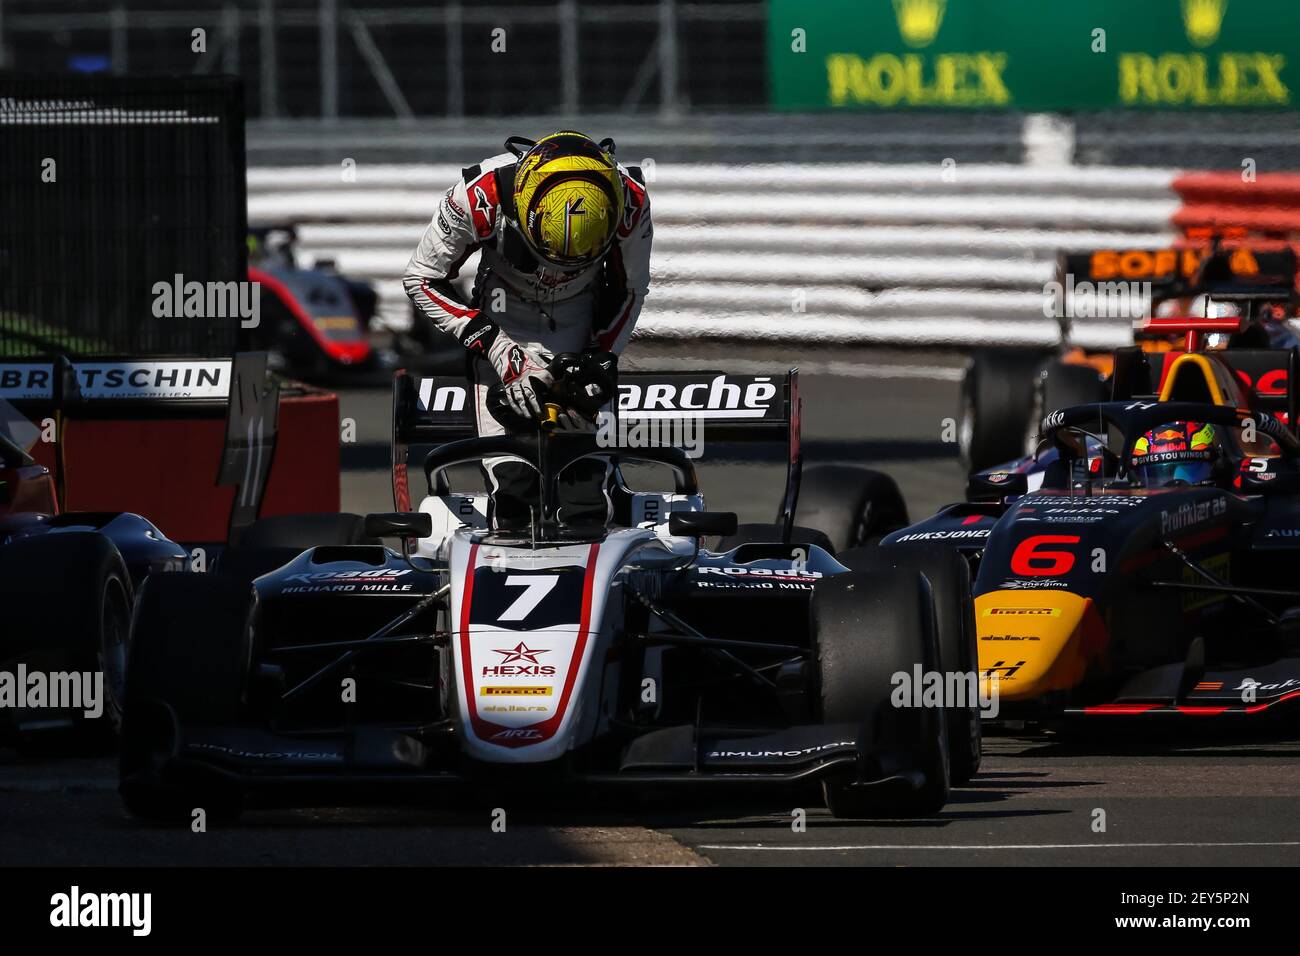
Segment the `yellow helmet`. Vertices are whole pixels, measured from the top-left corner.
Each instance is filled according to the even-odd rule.
[[[520,158],[516,170],[512,194],[516,224],[532,251],[550,264],[570,268],[584,267],[602,257],[615,237],[623,206],[623,181],[611,154],[582,133],[562,130],[538,141]]]

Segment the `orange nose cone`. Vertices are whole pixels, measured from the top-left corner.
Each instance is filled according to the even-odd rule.
[[[1104,665],[1105,627],[1091,599],[1069,593],[1044,590],[997,590],[975,598],[979,667],[987,691],[991,691],[992,678],[997,678],[997,692],[1001,700],[1026,700],[1077,686],[1091,670]]]

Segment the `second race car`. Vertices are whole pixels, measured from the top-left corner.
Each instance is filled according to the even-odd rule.
[[[978,569],[975,587],[980,672],[987,681],[996,676],[1002,717],[1038,718],[1148,716],[1246,717],[1276,712],[1300,694],[1300,597],[1293,570],[1300,541],[1300,444],[1290,429],[1269,413],[1201,402],[1129,400],[1078,406],[1053,412],[1041,423],[1048,462],[1034,491],[1024,472],[1002,471],[973,475],[967,503],[947,507],[930,519],[884,539],[885,552],[939,544],[966,555]],[[845,553],[840,560],[856,566],[861,558]]]

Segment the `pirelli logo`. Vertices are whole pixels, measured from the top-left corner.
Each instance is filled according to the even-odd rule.
[[[480,691],[480,696],[525,696],[529,697],[540,696],[552,696],[552,687],[548,686],[481,686]]]
[[[982,616],[995,616],[999,617],[1022,616],[1040,617],[1045,616],[1055,617],[1060,615],[1060,609],[1056,608],[1010,607],[993,607],[982,610]]]

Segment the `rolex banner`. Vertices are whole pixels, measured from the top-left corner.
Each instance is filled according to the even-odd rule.
[[[1115,108],[1210,109],[1295,107],[1300,99],[1300,0],[1082,0],[1078,2],[1029,2],[1017,0],[769,0],[769,66],[773,106],[784,109],[864,109],[955,108],[1049,110],[1082,110]]]

